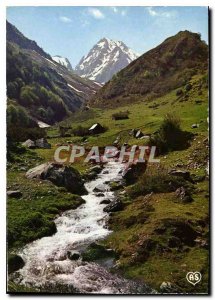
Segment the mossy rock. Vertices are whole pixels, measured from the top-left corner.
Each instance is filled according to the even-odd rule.
[[[123,185],[119,182],[113,182],[115,181],[109,183],[110,189],[111,191],[115,191],[123,188]]]
[[[83,260],[86,261],[93,261],[103,259],[109,257],[115,257],[115,252],[111,249],[107,249],[102,245],[96,243],[92,243],[82,255]]]
[[[23,260],[19,255],[13,254],[9,254],[8,259],[8,272],[9,274],[14,272],[24,267],[25,264]]]

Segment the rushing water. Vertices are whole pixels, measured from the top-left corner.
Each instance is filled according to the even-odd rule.
[[[137,293],[152,292],[145,285],[132,282],[112,274],[104,267],[95,263],[84,262],[80,259],[76,261],[71,261],[67,256],[67,252],[71,250],[75,250],[79,251],[91,243],[107,236],[110,232],[106,225],[108,214],[103,211],[105,205],[99,203],[105,198],[114,200],[114,193],[109,190],[109,185],[105,182],[122,179],[120,173],[124,165],[114,162],[109,162],[98,177],[97,179],[85,184],[89,194],[83,197],[85,203],[76,209],[67,211],[55,220],[57,231],[55,235],[49,237],[45,237],[27,245],[20,253],[25,262],[25,267],[18,272],[17,281],[22,284],[40,288],[48,285],[54,288],[56,285],[71,286],[78,290],[81,293],[100,293],[104,294]],[[104,197],[98,197],[93,191],[96,186],[101,184],[105,185]]]

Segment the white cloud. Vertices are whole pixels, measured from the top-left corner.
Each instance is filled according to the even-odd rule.
[[[147,7],[146,9],[151,16],[154,17],[159,17],[170,18],[175,16],[176,14],[176,12],[174,11],[159,11],[154,9],[156,8],[152,7]]]
[[[59,18],[62,22],[66,23],[70,23],[73,21],[71,19],[65,16],[60,16]]]
[[[88,13],[92,16],[97,19],[104,19],[105,17],[105,15],[101,12],[102,11],[96,8],[89,8]]]

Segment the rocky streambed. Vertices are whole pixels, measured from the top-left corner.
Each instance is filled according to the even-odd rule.
[[[109,181],[117,180],[121,180],[124,165],[117,162],[108,162],[97,178],[85,184],[88,194],[83,196],[85,203],[75,210],[70,210],[65,212],[55,220],[57,231],[54,235],[37,240],[29,244],[21,250],[19,254],[23,259],[25,263],[24,267],[18,271],[13,276],[16,283],[32,287],[42,291],[47,287],[53,292],[58,292],[58,287],[63,285],[63,291],[69,292],[74,291],[77,293],[122,294],[126,294],[130,293],[134,294],[155,293],[151,289],[144,284],[128,280],[113,274],[103,265],[93,262],[86,262],[78,255],[91,244],[105,238],[110,232],[107,227],[108,211],[107,206],[114,203],[115,199],[114,191],[110,191]]]

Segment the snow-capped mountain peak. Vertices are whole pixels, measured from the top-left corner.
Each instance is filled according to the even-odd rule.
[[[75,69],[76,73],[82,77],[102,83],[104,83],[111,79],[114,74],[115,74],[125,67],[139,56],[129,48],[121,41],[116,41],[106,38],[102,38],[89,52],[86,56],[83,57]]]
[[[72,69],[73,71],[72,66],[70,62],[67,58],[59,56],[60,55],[56,55],[52,57],[52,59],[61,65],[65,67],[69,70],[72,71]]]

